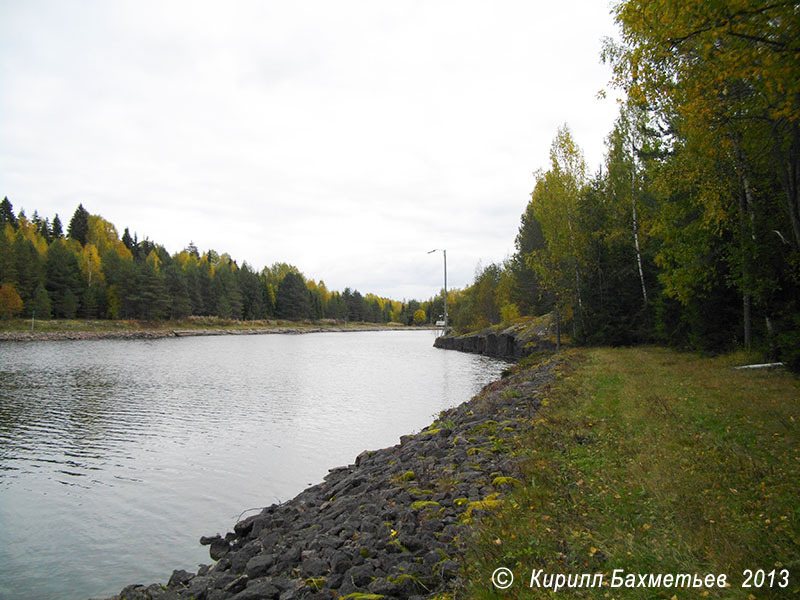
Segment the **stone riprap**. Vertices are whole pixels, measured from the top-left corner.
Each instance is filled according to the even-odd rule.
[[[449,334],[435,338],[434,346],[438,348],[479,354],[512,360],[518,360],[537,352],[555,350],[556,346],[552,339],[553,333],[549,320],[537,324],[525,323],[504,328],[492,327],[462,335]]]
[[[201,543],[209,546],[213,566],[201,566],[197,573],[175,570],[166,585],[129,585],[113,600],[252,600],[430,598],[458,587],[465,548],[472,534],[471,524],[490,511],[509,488],[518,483],[518,461],[514,457],[515,440],[540,407],[540,398],[553,377],[554,360],[511,375],[487,386],[474,399],[441,413],[438,420],[418,434],[401,437],[400,444],[385,449],[362,452],[352,465],[332,469],[322,482],[305,490],[288,502],[270,506],[236,524],[232,533],[201,538]]]

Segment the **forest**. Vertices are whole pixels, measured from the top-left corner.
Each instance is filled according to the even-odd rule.
[[[578,343],[623,345],[655,342],[710,353],[745,348],[800,370],[800,8],[796,2],[637,0],[616,3],[614,12],[622,40],[605,42],[602,59],[612,66],[615,88],[623,94],[614,128],[607,136],[605,164],[597,173],[589,174],[581,152],[566,124],[551,143],[549,168],[535,173],[535,184],[520,224],[514,254],[501,263],[478,269],[473,285],[448,297],[448,308],[457,329],[472,329],[514,320],[518,316],[553,312],[563,331]]]
[[[201,253],[192,242],[180,252],[170,255],[164,247],[148,239],[140,240],[126,228],[121,239],[115,226],[98,215],[92,215],[81,204],[76,209],[65,232],[59,216],[42,219],[35,211],[29,220],[22,209],[16,216],[12,204],[6,196],[0,205],[0,315],[33,318],[138,319],[152,321],[183,318],[192,315],[214,316],[233,320],[278,319],[294,320],[327,319],[381,323],[390,322],[421,324],[427,320],[418,302],[399,302],[346,288],[343,292],[329,291],[323,281],[308,280],[294,265],[276,263],[257,272],[244,261],[240,267],[229,255],[211,250]]]
[[[591,174],[567,124],[560,128],[551,145],[549,168],[536,171],[533,191],[522,215],[513,256],[477,269],[472,285],[447,292],[450,322],[459,332],[513,322],[519,318],[553,313],[560,334],[576,343],[619,345],[657,343],[709,353],[744,348],[800,370],[800,10],[796,2],[739,0],[688,3],[676,0],[626,0],[613,6],[621,39],[605,41],[601,59],[612,67],[614,89],[620,94],[618,118],[606,139],[605,165]],[[434,322],[444,313],[442,295],[423,302],[400,302],[352,291],[332,292],[286,263],[277,263],[259,272],[211,250],[201,254],[193,244],[173,255],[147,239],[140,241],[126,230],[120,238],[114,225],[78,206],[64,234],[61,221],[15,215],[7,198],[0,207],[0,313],[6,316],[134,318],[154,320],[204,314],[236,319],[336,319],[412,323]]]

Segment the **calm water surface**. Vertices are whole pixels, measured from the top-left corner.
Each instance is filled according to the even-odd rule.
[[[207,549],[198,545],[199,536],[230,531],[242,511],[290,499],[305,487],[320,481],[330,467],[351,463],[359,452],[396,444],[399,437],[428,425],[439,411],[467,400],[506,366],[502,361],[432,348],[433,331],[177,338],[160,340],[0,343],[0,599],[82,599],[112,595],[129,583],[166,582],[173,568],[196,570],[198,564],[210,562]]]

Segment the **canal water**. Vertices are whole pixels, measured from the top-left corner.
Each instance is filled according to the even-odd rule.
[[[154,340],[113,340],[0,343],[0,599],[81,599],[110,596],[129,583],[166,582],[173,569],[196,570],[198,565],[211,563],[207,548],[198,545],[201,535],[226,534],[243,514],[292,497],[323,478],[330,468],[351,463],[361,451],[389,446],[430,423],[441,410],[463,403],[498,376],[507,363],[480,356],[433,349],[434,331],[387,331],[381,332],[171,338]]]

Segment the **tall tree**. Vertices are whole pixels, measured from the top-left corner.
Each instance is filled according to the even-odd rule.
[[[716,285],[738,288],[741,298],[742,338],[746,345],[751,344],[752,312],[757,310],[764,316],[767,332],[774,331],[776,319],[793,332],[787,346],[800,347],[799,323],[790,315],[798,310],[797,293],[800,283],[800,77],[800,23],[795,2],[758,3],[744,0],[699,3],[689,8],[679,0],[628,0],[616,6],[617,21],[622,27],[623,46],[607,46],[620,85],[626,89],[630,98],[651,108],[663,125],[662,136],[683,168],[671,168],[670,187],[684,189],[682,200],[673,195],[671,210],[683,215],[683,232],[662,222],[665,244],[659,255],[667,293],[673,293],[687,308]],[[689,253],[712,260],[714,271],[695,261],[695,273],[684,261]],[[681,249],[674,240],[693,235],[693,243]]]
[[[21,235],[17,235],[12,247],[15,259],[16,289],[23,301],[23,316],[28,317],[32,314],[35,290],[39,284],[43,282],[42,258],[33,243],[27,238]]]
[[[276,297],[276,314],[278,318],[293,320],[305,319],[311,317],[310,293],[302,276],[290,270],[284,276],[278,285]]]
[[[585,181],[586,168],[582,152],[573,140],[570,130],[565,126],[559,129],[550,151],[551,167],[547,172],[539,172],[531,201],[534,216],[541,225],[546,242],[545,248],[533,252],[528,258],[531,266],[537,271],[544,286],[554,298],[557,326],[560,327],[561,317],[565,316],[573,322],[573,332],[577,333],[583,310],[581,276],[583,258],[582,243],[576,221],[578,203]]]
[[[265,318],[266,314],[264,303],[264,298],[261,281],[259,277],[250,267],[245,261],[241,268],[236,271],[237,286],[241,293],[242,311],[242,318],[247,320],[260,319]]]
[[[13,283],[16,279],[16,264],[15,255],[12,251],[12,240],[6,235],[5,226],[0,229],[0,284],[5,283]],[[7,226],[13,236],[13,228],[9,223]]]
[[[10,224],[16,229],[17,221],[13,210],[13,206],[6,196],[0,204],[0,231],[6,224]]]
[[[513,275],[512,298],[525,314],[540,314],[547,311],[543,309],[543,299],[545,306],[552,304],[542,298],[542,290],[539,278],[534,270],[527,261],[527,257],[535,252],[544,250],[546,245],[541,225],[534,215],[533,205],[530,201],[522,215],[518,233],[515,239],[515,246],[516,250],[511,260],[509,267]]]
[[[134,296],[137,316],[148,321],[157,321],[167,317],[170,309],[171,299],[164,281],[163,277],[156,268],[153,261],[144,261],[137,264],[136,287]]]
[[[67,232],[67,238],[78,241],[83,246],[86,242],[89,229],[89,213],[80,203],[70,221]]]
[[[8,319],[17,316],[22,310],[23,306],[23,302],[19,295],[13,286],[9,284],[2,284],[0,287],[0,319]]]
[[[81,291],[81,274],[77,259],[64,241],[59,239],[52,242],[47,251],[45,264],[46,278],[46,288],[50,295],[52,302],[53,315],[57,318],[74,318],[77,312],[79,295]]]
[[[60,219],[57,213],[52,221],[51,228],[51,238],[54,239],[63,238],[63,227]]]
[[[173,263],[168,266],[164,271],[164,281],[170,298],[169,317],[173,319],[181,319],[191,314],[192,309],[192,305],[189,294],[186,277],[183,272],[177,264]]]

